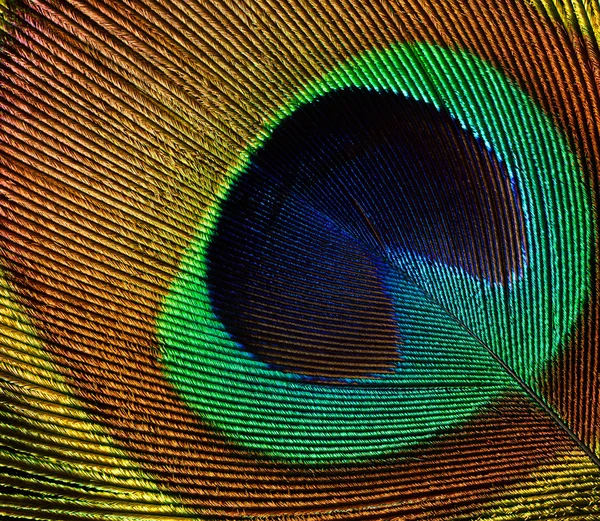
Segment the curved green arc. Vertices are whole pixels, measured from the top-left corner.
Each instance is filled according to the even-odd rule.
[[[208,210],[197,236],[183,257],[180,274],[173,283],[157,328],[167,375],[189,405],[205,419],[241,445],[284,460],[318,464],[352,461],[404,450],[466,420],[500,393],[516,386],[509,376],[494,366],[464,332],[452,329],[451,321],[421,292],[390,270],[388,285],[392,290],[400,328],[408,339],[403,348],[403,362],[392,375],[349,381],[347,386],[328,386],[305,382],[301,376],[274,370],[235,345],[212,311],[206,280],[206,249],[220,213]],[[388,259],[399,273],[407,273],[470,328],[532,388],[546,363],[553,359],[580,312],[586,293],[592,244],[592,215],[575,156],[550,119],[516,86],[497,70],[466,52],[449,50],[427,43],[397,45],[355,57],[298,93],[275,117],[229,178],[224,193],[243,172],[252,153],[267,139],[278,123],[301,105],[331,91],[351,87],[391,91],[447,109],[463,126],[482,139],[506,164],[521,193],[529,258],[521,278],[512,280],[508,290],[472,277],[458,268],[431,264],[408,251],[388,251]],[[432,315],[451,333],[453,344],[422,328]],[[470,368],[474,356],[487,371],[483,376]],[[569,201],[570,220],[562,215],[561,201]],[[490,327],[487,315],[499,320],[495,327]]]

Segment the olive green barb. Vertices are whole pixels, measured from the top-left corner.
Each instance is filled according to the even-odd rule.
[[[5,29],[7,10],[7,5],[6,0],[0,0],[0,32],[3,32]]]
[[[564,0],[528,0],[528,2],[549,15],[552,18],[560,21],[563,26],[570,30],[577,31],[591,38],[596,42],[600,40],[600,6],[598,2],[593,0],[576,1]]]
[[[31,495],[30,488],[42,487],[54,502],[54,507],[69,510],[82,508],[90,510],[90,519],[113,519],[123,521],[160,518],[165,520],[178,519],[189,512],[186,508],[174,504],[132,460],[85,410],[84,404],[74,396],[65,379],[57,369],[57,361],[48,353],[26,314],[19,304],[10,283],[0,270],[0,393],[3,402],[0,408],[0,430],[3,436],[0,451],[1,485],[15,487],[11,497],[16,518],[30,519],[35,517],[43,496]]]

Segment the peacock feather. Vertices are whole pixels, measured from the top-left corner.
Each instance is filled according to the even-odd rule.
[[[584,0],[318,0],[213,0],[0,0],[0,519],[15,520],[423,520],[600,520],[599,236],[600,106],[600,5]]]

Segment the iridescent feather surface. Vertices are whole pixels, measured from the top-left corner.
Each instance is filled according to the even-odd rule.
[[[581,0],[370,0],[364,1],[0,0],[0,519],[13,520],[492,520],[600,520],[599,243],[600,96],[599,5]]]

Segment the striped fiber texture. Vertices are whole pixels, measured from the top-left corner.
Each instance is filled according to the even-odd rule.
[[[320,520],[586,520],[600,520],[599,242],[600,102],[600,7],[595,0],[0,0],[0,520],[261,520],[265,521]]]

